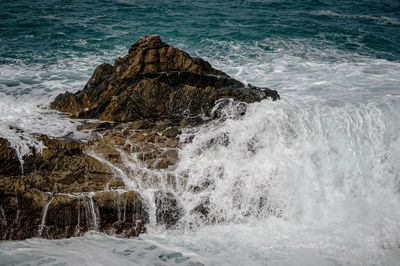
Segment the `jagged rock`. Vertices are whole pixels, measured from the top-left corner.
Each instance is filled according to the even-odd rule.
[[[94,118],[108,122],[87,121],[76,129],[97,132],[89,140],[53,139],[43,135],[35,136],[45,147],[41,153],[31,147],[31,154],[24,156],[23,170],[16,152],[7,140],[0,138],[0,239],[22,239],[39,236],[50,238],[78,236],[89,230],[96,230],[107,233],[137,236],[145,231],[145,226],[149,219],[146,203],[136,191],[129,191],[134,187],[167,187],[172,190],[176,188],[178,180],[174,173],[179,157],[179,149],[194,137],[191,133],[180,142],[180,135],[186,128],[199,126],[213,118],[226,119],[232,117],[224,111],[234,108],[233,119],[246,111],[246,104],[267,98],[280,99],[276,91],[245,85],[211,66],[208,62],[190,55],[161,41],[159,35],[147,35],[140,38],[130,49],[128,55],[117,59],[113,65],[105,64],[98,66],[83,90],[73,94],[68,92],[60,95],[51,104],[51,108],[70,113],[77,118]],[[156,222],[170,228],[176,227],[185,210],[171,192],[159,191],[154,195]],[[197,214],[201,220],[214,222],[215,217],[209,217],[209,200],[190,211]],[[230,136],[225,133],[205,143],[204,149],[210,149],[216,145],[230,145]],[[190,188],[196,193],[213,186],[208,180],[203,184]],[[204,119],[203,113],[210,117]]]
[[[42,153],[33,152],[33,153],[24,157],[24,174],[19,179],[37,189],[46,192],[57,192],[61,193],[82,192],[96,191],[104,189],[108,183],[114,178],[112,170],[108,167],[82,151],[87,144],[74,140],[67,140],[51,139],[46,136],[41,136],[37,138],[46,146]]]
[[[25,157],[24,174],[18,172],[13,175],[0,174],[0,218],[1,224],[0,239],[22,239],[39,236],[50,238],[59,238],[77,236],[94,229],[90,203],[88,193],[94,193],[92,201],[98,217],[98,223],[97,230],[108,233],[115,233],[127,236],[136,236],[145,231],[145,225],[149,220],[146,207],[137,193],[133,191],[118,194],[107,189],[127,189],[126,185],[119,175],[109,166],[88,154],[85,150],[90,150],[98,156],[127,172],[121,161],[120,150],[141,155],[138,162],[151,169],[165,169],[174,165],[178,159],[177,148],[179,142],[176,137],[180,130],[170,130],[177,127],[178,120],[174,122],[169,121],[144,121],[121,125],[114,125],[110,130],[104,129],[101,136],[94,137],[88,142],[73,140],[51,139],[46,136],[37,137],[45,146],[43,153],[33,152]],[[140,172],[140,177],[143,181],[153,184],[164,181]],[[15,156],[6,158],[13,158],[15,165],[21,165],[12,148],[7,151]],[[40,229],[46,204],[49,204],[44,223],[44,228]],[[174,181],[173,176],[167,175],[165,182],[170,183]],[[147,128],[138,132],[138,128]]]
[[[208,217],[210,210],[210,203],[209,199],[206,199],[192,210],[191,209],[191,214],[195,214],[196,213],[198,214],[198,218],[204,223],[205,222],[209,222],[209,217]]]
[[[243,83],[232,78],[223,72],[212,67],[208,62],[190,55],[161,41],[159,35],[147,35],[140,38],[130,49],[128,55],[116,60],[113,66],[109,64],[102,64],[97,67],[83,90],[73,94],[68,92],[60,95],[51,103],[51,108],[64,112],[68,112],[79,118],[95,118],[106,121],[113,121],[120,122],[133,121],[145,118],[157,118],[205,114],[209,115],[216,100],[223,98],[231,98],[248,103],[258,101],[269,97],[275,100],[280,98],[277,92],[266,88],[257,88],[250,85],[246,87]]]

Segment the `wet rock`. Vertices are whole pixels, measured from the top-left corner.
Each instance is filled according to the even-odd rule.
[[[46,192],[61,192],[66,193],[96,191],[104,189],[113,177],[113,173],[110,168],[94,158],[83,152],[84,147],[86,144],[78,141],[50,139],[45,136],[39,137],[46,147],[42,153],[35,152],[24,157],[24,174],[19,177],[19,179],[37,189]],[[109,151],[110,153],[115,151]]]
[[[74,236],[78,236],[82,234],[88,230],[87,221],[86,222],[87,215],[87,211],[84,206],[84,198],[82,197],[66,195],[57,195],[51,199],[48,207],[46,215],[43,219],[44,219],[43,228],[41,228],[41,236],[48,238],[65,238]]]
[[[211,114],[214,119],[218,118],[224,120],[229,118],[234,119],[238,118],[242,116],[246,113],[247,108],[247,104],[241,101],[236,101],[232,99],[222,99],[218,101],[217,102],[213,109]]]
[[[179,157],[179,149],[194,138],[194,133],[186,134],[187,130],[191,130],[213,119],[236,119],[245,113],[248,103],[270,98],[275,100],[280,98],[276,91],[243,84],[211,66],[208,62],[190,55],[161,41],[159,35],[145,35],[133,44],[126,56],[116,59],[114,65],[104,64],[98,66],[82,91],[60,94],[51,104],[51,108],[69,113],[76,118],[92,118],[110,122],[86,121],[76,129],[94,132],[93,136],[85,141],[65,138],[57,139],[38,134],[35,138],[45,146],[42,153],[31,147],[31,153],[23,157],[23,170],[16,152],[7,140],[0,138],[0,239],[23,239],[31,237],[61,238],[81,235],[89,230],[97,230],[105,233],[137,236],[145,231],[149,216],[146,204],[137,192],[128,190],[138,184],[148,187],[167,187],[171,191],[176,188],[178,180],[174,173]],[[170,228],[177,227],[184,210],[172,193],[159,190],[154,196],[156,208],[156,222]],[[204,149],[230,145],[230,137],[226,132],[204,143]],[[209,220],[209,200],[190,211],[205,221],[216,221],[215,217]],[[212,183],[208,181],[191,189],[197,194],[206,189],[212,189]]]
[[[202,114],[210,114],[216,100],[223,98],[231,98],[248,103],[262,100],[269,97],[275,100],[280,98],[277,92],[266,88],[258,88],[251,85],[247,87],[242,83],[230,77],[222,71],[215,69],[205,60],[191,56],[185,52],[163,42],[158,35],[147,35],[140,38],[130,49],[128,55],[117,59],[113,65],[103,64],[98,66],[82,91],[73,94],[68,92],[60,95],[51,103],[51,108],[64,112],[68,112],[79,118],[94,118],[106,121],[126,122],[149,118],[161,118],[177,116],[190,116]]]
[[[104,122],[100,123],[85,123],[76,127],[78,131],[79,130],[90,130],[101,131],[107,129],[111,129],[113,126],[113,124],[108,122]]]
[[[174,138],[178,137],[178,135],[182,133],[181,129],[177,128],[170,128],[166,130],[162,133],[163,135],[164,136],[165,136],[169,138]]]
[[[160,158],[157,160],[155,168],[160,169],[165,169],[176,164],[178,161],[178,152],[175,150],[167,150],[160,155],[161,158]]]
[[[183,209],[179,203],[176,199],[173,194],[160,191],[155,193],[156,216],[156,220],[157,224],[162,224],[166,226],[166,228],[170,228],[176,225],[183,214]]]
[[[14,177],[5,177],[0,180],[0,213],[2,220],[0,235],[1,239],[14,239],[19,240],[37,236],[39,235],[39,228],[43,211],[46,204],[50,200],[50,195],[32,188],[27,184],[22,181],[17,179]]]
[[[10,144],[6,139],[2,138],[0,138],[0,175],[6,175],[4,176],[12,175],[16,175],[21,174],[21,164],[18,158],[16,151],[12,148],[11,148]]]
[[[226,132],[224,132],[219,135],[206,141],[203,146],[203,148],[204,150],[211,149],[213,148],[222,146],[227,147],[231,142],[229,134]]]
[[[202,202],[192,210],[191,209],[191,214],[197,213],[198,215],[199,213],[199,217],[203,222],[207,222],[209,213],[210,213],[210,203],[209,199],[207,199]]]
[[[0,207],[1,229],[0,231],[1,239],[15,239],[19,240],[38,236],[48,238],[63,238],[81,235],[89,230],[96,230],[107,233],[115,234],[120,234],[128,237],[137,236],[145,232],[145,225],[149,222],[148,212],[141,198],[136,192],[132,191],[119,194],[117,192],[109,191],[100,192],[93,195],[93,197],[83,195],[75,195],[61,194],[53,195],[25,187],[20,185],[16,189],[13,194],[7,195],[1,194],[2,198]]]
[[[46,146],[42,153],[33,152],[24,157],[24,174],[16,172],[11,176],[10,171],[0,174],[0,212],[1,224],[0,239],[23,239],[38,236],[53,238],[69,237],[83,233],[92,228],[87,225],[87,199],[69,195],[71,193],[78,193],[104,190],[111,186],[126,187],[120,178],[116,178],[110,168],[94,158],[83,152],[85,144],[78,141],[70,141],[51,139],[45,136],[38,136]],[[135,235],[135,232],[143,232],[143,226],[138,223],[129,228],[129,235]],[[48,213],[44,221],[45,227],[41,228],[44,211],[49,202]],[[7,148],[9,153],[14,156],[13,150]],[[20,165],[19,161],[15,159],[15,164]],[[14,158],[8,155],[2,150],[9,158]],[[12,164],[3,163],[8,166]]]
[[[207,189],[213,189],[215,186],[214,182],[208,179],[206,179],[199,185],[191,186],[189,187],[191,191],[195,193],[199,193]]]
[[[145,231],[145,225],[149,219],[147,210],[143,203],[139,194],[133,191],[131,191],[120,194],[116,192],[106,191],[97,194],[93,196],[93,201],[99,214],[98,220],[99,222],[98,226],[100,231],[111,233],[123,234],[127,236],[137,236]]]

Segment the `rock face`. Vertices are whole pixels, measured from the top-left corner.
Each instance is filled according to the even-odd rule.
[[[199,58],[193,57],[182,51],[161,41],[159,35],[147,35],[140,38],[129,50],[129,54],[116,60],[113,66],[109,64],[102,64],[97,67],[83,90],[74,94],[70,93],[61,94],[51,104],[51,108],[64,112],[68,112],[79,118],[94,118],[107,121],[127,122],[145,118],[161,118],[186,115],[191,116],[201,114],[210,114],[216,100],[227,97],[248,103],[258,101],[269,97],[274,100],[279,99],[278,93],[272,90],[250,86],[246,87],[243,83],[231,78],[226,74],[211,67],[209,63]]]
[[[69,113],[76,118],[93,118],[109,122],[95,123],[88,121],[78,126],[77,130],[93,130],[92,138],[86,140],[52,139],[44,135],[37,135],[36,140],[42,143],[45,148],[41,153],[32,148],[31,154],[23,156],[23,166],[8,140],[0,138],[0,239],[22,239],[39,236],[49,238],[78,236],[89,230],[96,230],[104,233],[137,236],[145,231],[152,212],[156,224],[171,228],[177,227],[184,210],[173,194],[160,188],[167,187],[172,191],[176,185],[174,169],[179,159],[179,150],[184,144],[179,139],[182,130],[205,123],[204,115],[224,118],[223,108],[235,101],[240,101],[237,110],[238,116],[245,112],[246,104],[267,98],[280,99],[276,91],[248,86],[211,67],[209,63],[199,58],[191,57],[186,53],[163,42],[158,35],[147,35],[140,38],[130,49],[128,55],[117,59],[114,65],[104,64],[97,67],[83,90],[73,94],[68,92],[60,95],[51,104],[51,108]],[[194,210],[206,221],[209,212],[205,203]],[[139,191],[155,191],[153,196],[145,198]],[[229,138],[223,138],[220,143],[229,142]],[[202,190],[197,186],[194,190]]]
[[[34,153],[24,157],[24,175],[17,167],[15,171],[7,172],[0,176],[0,218],[1,224],[0,239],[23,239],[38,236],[54,238],[77,236],[82,234],[89,230],[97,230],[103,232],[121,234],[128,236],[137,236],[145,231],[145,226],[149,219],[146,206],[139,194],[133,191],[126,191],[126,187],[122,179],[114,175],[111,169],[99,161],[83,152],[85,145],[92,145],[96,142],[85,144],[78,141],[53,140],[45,136],[38,137],[48,147],[41,153]],[[111,156],[116,153],[114,149],[102,150],[104,156]],[[8,159],[9,165],[20,165],[19,159],[11,156],[14,160]],[[122,189],[118,194],[114,189]]]
[[[157,187],[159,183],[173,184],[174,180],[172,176],[154,176],[149,173],[167,169],[177,162],[180,143],[177,139],[183,120],[170,121],[140,120],[132,123],[118,125],[86,124],[81,126],[82,129],[94,128],[100,132],[102,136],[94,136],[87,142],[76,140],[51,139],[46,136],[38,136],[37,140],[42,142],[45,148],[42,153],[33,152],[29,155],[24,156],[23,172],[15,150],[11,148],[7,140],[2,139],[2,159],[3,171],[0,177],[0,239],[24,239],[32,237],[61,238],[81,235],[89,230],[95,230],[106,233],[128,236],[137,236],[146,231],[146,225],[149,221],[148,202],[126,182],[115,168],[127,173],[132,169],[125,169],[122,156],[126,154],[134,154],[138,170],[135,174],[143,185]],[[167,214],[168,203],[161,204],[158,200],[157,213],[161,213],[162,220],[156,220],[160,224],[164,224],[168,227],[179,218],[172,206]]]
[[[21,165],[18,159],[16,151],[12,148],[11,148],[9,143],[6,139],[2,138],[0,138],[0,175],[13,175],[21,173]]]

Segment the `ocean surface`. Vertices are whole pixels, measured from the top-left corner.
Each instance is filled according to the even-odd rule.
[[[193,142],[183,148],[175,174],[190,173],[189,185],[202,184],[206,179],[214,181],[215,187],[195,195],[183,185],[171,191],[188,211],[205,197],[210,199],[210,215],[223,222],[216,225],[201,224],[196,216],[187,211],[178,230],[166,230],[150,223],[147,234],[130,239],[90,232],[81,237],[57,240],[33,239],[22,241],[0,242],[0,265],[338,265],[400,265],[400,2],[380,0],[347,1],[339,0],[304,0],[166,1],[124,0],[90,1],[17,0],[0,2],[0,137],[8,138],[21,156],[29,152],[28,146],[43,148],[34,138],[34,133],[44,133],[54,137],[87,138],[85,134],[74,129],[79,123],[48,109],[48,104],[60,92],[81,90],[95,67],[102,62],[112,63],[118,57],[125,55],[132,44],[142,35],[158,33],[165,42],[209,61],[215,67],[243,82],[278,90],[282,100],[274,102],[267,100],[249,105],[246,116],[238,118],[228,112],[229,120],[200,127]],[[204,142],[222,136],[229,136],[229,144],[216,142],[212,147],[205,147]],[[144,198],[158,188],[142,188]]]

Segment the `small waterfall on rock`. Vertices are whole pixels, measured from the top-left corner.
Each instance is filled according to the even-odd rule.
[[[152,158],[152,165],[161,160],[155,151],[153,159],[148,147],[144,148],[127,138],[124,148],[115,147],[120,157],[119,164],[95,151],[87,151],[91,156],[109,167],[115,176],[122,178],[126,185],[126,190],[136,190],[144,200],[149,217],[147,228],[148,235],[141,236],[147,241],[179,246],[183,243],[204,249],[228,243],[239,243],[246,253],[256,249],[261,259],[274,253],[275,246],[286,246],[285,252],[293,252],[301,258],[309,256],[319,257],[312,249],[322,250],[324,257],[353,264],[358,260],[364,260],[364,249],[382,249],[394,252],[400,245],[400,214],[396,211],[400,206],[400,134],[400,97],[384,97],[360,102],[344,101],[323,103],[311,100],[303,101],[290,96],[278,102],[265,101],[248,105],[238,104],[233,101],[226,105],[215,108],[220,118],[203,125],[186,128],[179,137],[181,147],[172,149],[179,154],[177,163],[165,168],[150,167],[145,159]],[[125,220],[125,202],[115,198],[118,220]],[[85,220],[96,222],[96,208],[88,196],[91,217]],[[169,150],[161,143],[151,143],[153,149]],[[268,239],[269,245],[260,247],[259,239]],[[167,240],[156,235],[168,236]],[[233,248],[221,246],[221,250]],[[381,260],[373,256],[372,261]],[[389,258],[386,264],[394,261]],[[342,251],[341,246],[349,248]],[[243,107],[247,110],[243,116]]]
[[[47,214],[49,206],[51,203],[53,199],[52,197],[48,202],[49,203],[46,203],[43,209],[43,213],[42,216],[41,221],[38,232],[39,236],[42,236],[43,230],[45,226]]]
[[[87,227],[91,230],[98,231],[99,227],[99,220],[98,210],[95,205],[93,201],[93,194],[89,194],[87,198],[85,198],[85,211],[86,215]]]
[[[271,266],[326,265],[400,265],[400,68],[399,1],[261,0],[233,1],[151,1],[105,1],[95,6],[93,1],[68,1],[51,3],[40,1],[1,1],[0,6],[1,21],[5,30],[0,31],[0,207],[0,265],[266,265]]]
[[[1,204],[0,206],[1,214],[1,226],[2,228],[5,227],[3,228],[7,227],[8,223],[7,222],[6,216],[3,208]]]
[[[77,215],[77,223],[75,228],[74,235],[79,235],[79,234],[81,230],[81,225],[80,227],[81,219],[81,208],[78,208]],[[78,197],[78,206],[82,205],[81,204],[81,199],[82,198]]]
[[[243,105],[230,104],[218,110],[223,113],[222,118],[199,127],[186,129],[180,136],[181,143],[185,143],[179,153],[178,164],[165,169],[149,169],[139,157],[144,155],[136,144],[126,141],[130,149],[119,150],[122,164],[116,165],[91,152],[93,157],[110,166],[117,175],[123,178],[128,188],[138,191],[147,202],[150,216],[149,230],[160,230],[159,226],[186,229],[200,228],[212,224],[242,224],[257,222],[292,224],[300,228],[306,224],[318,228],[339,228],[346,224],[346,228],[340,228],[339,234],[354,230],[359,233],[364,230],[372,230],[370,234],[382,239],[384,245],[395,246],[400,244],[400,228],[396,222],[400,220],[400,214],[391,211],[399,208],[400,161],[398,155],[400,146],[399,123],[392,120],[400,114],[398,98],[362,103],[343,102],[333,105],[305,102],[290,98],[277,102],[266,101],[247,106],[247,114],[240,116]],[[356,228],[362,220],[367,228]]]

